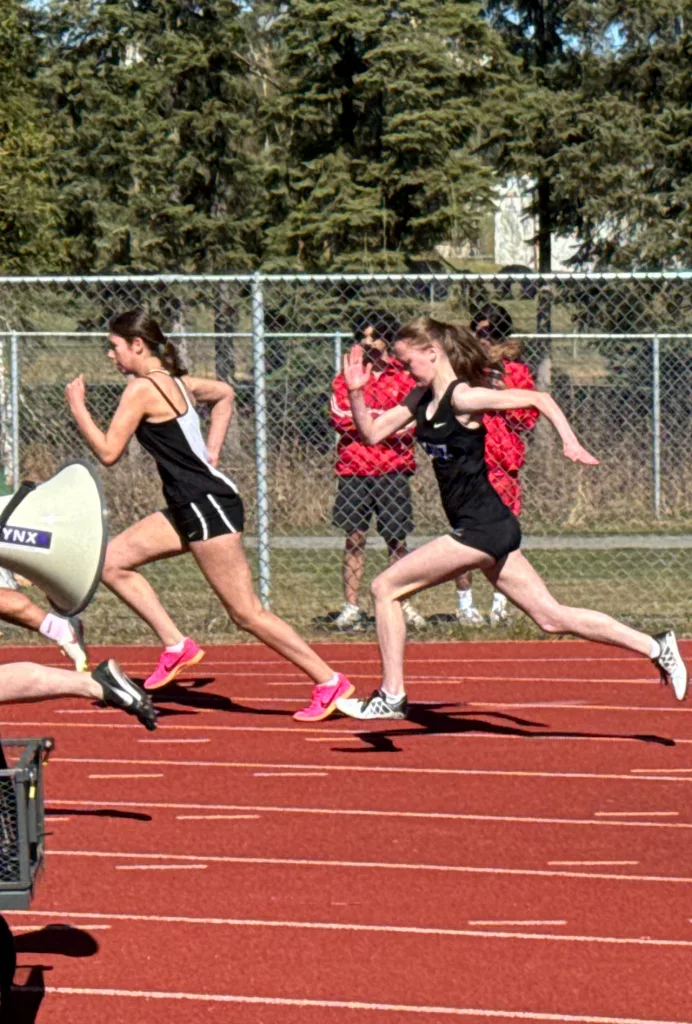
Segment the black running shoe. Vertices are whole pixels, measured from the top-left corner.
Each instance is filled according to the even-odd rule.
[[[405,695],[395,704],[390,704],[378,688],[367,698],[341,698],[336,701],[336,708],[347,716],[361,720],[388,719],[401,720],[407,718],[408,710],[408,703]]]
[[[688,687],[688,674],[687,669],[678,649],[676,638],[673,629],[652,637],[660,645],[660,653],[657,658],[652,659],[659,670],[661,675],[661,681],[666,685],[671,685],[675,696],[680,702],[686,698]]]
[[[114,659],[110,659],[99,664],[91,674],[93,679],[99,683],[103,690],[103,698],[106,704],[116,707],[136,716],[141,723],[150,731],[154,731],[157,726],[156,722],[157,714],[149,696],[128,677]]]

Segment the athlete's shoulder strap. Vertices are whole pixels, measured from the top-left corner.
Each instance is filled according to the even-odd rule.
[[[148,380],[162,396],[172,409],[177,417],[183,414],[176,408],[174,404],[169,397],[159,385],[149,376],[143,378]]]

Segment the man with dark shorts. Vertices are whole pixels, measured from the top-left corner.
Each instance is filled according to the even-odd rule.
[[[333,624],[337,630],[361,630],[365,621],[357,600],[364,567],[366,538],[374,515],[378,534],[385,540],[390,565],[407,553],[406,538],[414,529],[409,478],[415,471],[412,429],[406,429],[382,444],[368,446],[361,442],[351,415],[348,394],[343,375],[339,374],[332,383],[331,420],[339,435],[335,472],[338,479],[338,489],[332,517],[333,525],[346,533],[343,564],[344,603]],[[416,384],[411,377],[388,353],[388,348],[400,325],[388,314],[378,314],[360,333],[365,359],[371,365],[371,375],[364,395],[368,408],[376,415],[399,404]],[[403,604],[407,624],[422,629],[427,623],[409,601]]]

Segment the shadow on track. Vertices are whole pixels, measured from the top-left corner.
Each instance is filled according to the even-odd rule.
[[[196,710],[210,710],[233,713],[246,713],[259,716],[288,717],[292,715],[291,711],[277,709],[249,707],[236,703],[232,699],[216,693],[203,691],[203,687],[216,680],[212,677],[197,680],[192,684],[183,685],[174,683],[151,694],[161,718],[172,716],[195,714]]]
[[[521,719],[505,713],[461,710],[452,712],[444,709],[448,707],[463,707],[463,705],[444,705],[412,704],[409,710],[408,722],[419,728],[412,728],[404,726],[386,727],[377,731],[357,733],[365,745],[365,749],[343,748],[334,745],[332,749],[341,753],[356,754],[376,752],[400,752],[394,741],[396,737],[414,738],[442,734],[485,734],[495,736],[514,736],[532,740],[564,738],[613,739],[625,739],[671,747],[676,745],[672,738],[649,734],[621,734],[560,730],[552,730],[544,723]]]
[[[98,944],[88,932],[68,925],[48,925],[44,928],[15,936],[14,942],[17,954],[59,955],[77,958],[92,957],[99,949]],[[21,967],[21,972],[28,970],[28,975],[22,985],[16,985],[8,996],[4,996],[0,1008],[0,1023],[5,1024],[35,1024],[45,993],[44,973],[53,970],[51,966],[41,964]]]
[[[48,821],[51,816],[90,817],[118,819],[123,819],[148,822],[152,820],[152,816],[142,812],[131,812],[113,809],[78,810],[67,808],[63,809],[53,807],[45,810],[45,816]]]

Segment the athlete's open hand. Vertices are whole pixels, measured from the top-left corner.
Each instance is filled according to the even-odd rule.
[[[344,378],[349,391],[354,391],[362,389],[369,381],[371,374],[371,364],[365,365],[363,361],[363,350],[361,346],[357,344],[344,356],[343,365]]]
[[[71,409],[85,405],[85,383],[83,374],[81,374],[66,385],[65,391],[66,399]]]
[[[592,455],[580,444],[576,441],[564,444],[563,450],[564,456],[574,462],[581,463],[587,465],[599,465],[600,461]]]

